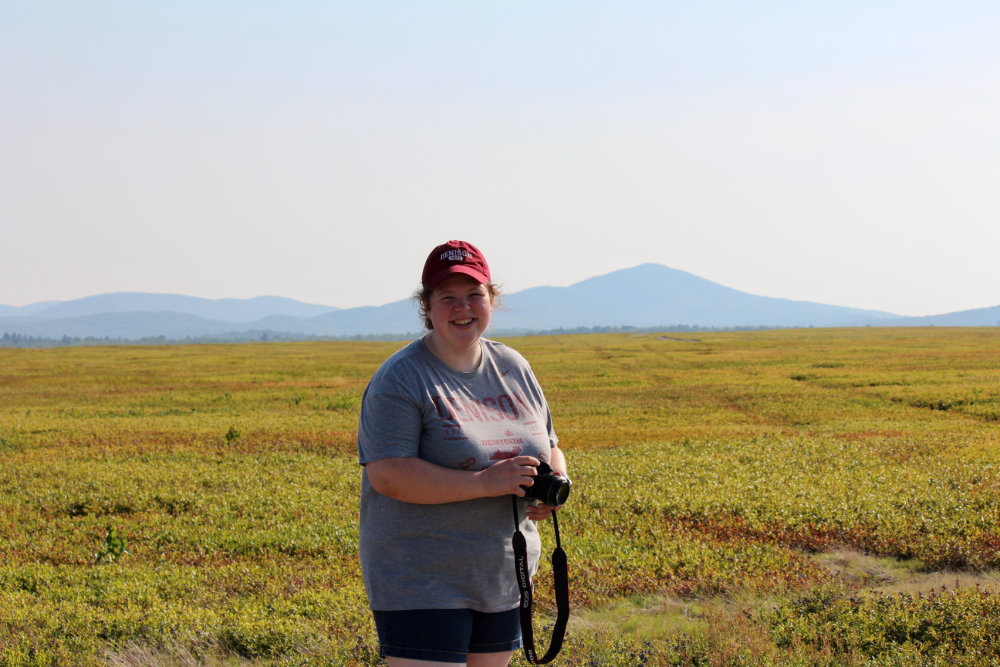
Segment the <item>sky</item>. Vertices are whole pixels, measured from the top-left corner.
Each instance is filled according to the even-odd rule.
[[[990,1],[701,2],[656,0],[426,1],[87,0],[0,0],[0,304],[13,306],[123,291],[184,294],[212,299],[275,295],[342,308],[389,303],[412,295],[429,250],[448,239],[465,239],[482,249],[505,293],[542,285],[561,286],[651,261],[750,293],[919,316],[1000,305],[1000,3]]]

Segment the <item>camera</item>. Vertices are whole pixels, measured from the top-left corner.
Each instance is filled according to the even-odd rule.
[[[568,477],[556,471],[547,463],[543,461],[536,467],[537,475],[532,486],[528,487],[521,486],[526,492],[526,499],[531,498],[536,499],[545,505],[560,506],[566,502],[572,484]]]

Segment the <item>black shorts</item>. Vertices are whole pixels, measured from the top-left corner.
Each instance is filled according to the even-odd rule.
[[[521,645],[519,608],[493,614],[466,609],[442,609],[391,611],[373,611],[382,657],[393,657],[445,662],[464,663],[469,653],[493,653],[517,650]]]

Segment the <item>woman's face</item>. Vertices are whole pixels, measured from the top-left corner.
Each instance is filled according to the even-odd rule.
[[[438,341],[456,350],[466,348],[476,344],[489,325],[493,308],[492,299],[486,286],[468,275],[462,274],[453,274],[447,278],[434,289],[430,295],[427,311],[433,326],[433,331]]]

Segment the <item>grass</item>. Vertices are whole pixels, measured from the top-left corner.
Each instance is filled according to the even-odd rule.
[[[561,524],[570,561],[573,615],[560,665],[750,664],[1000,664],[995,636],[1000,620],[996,594],[1000,551],[1000,330],[927,328],[768,331],[687,335],[617,334],[525,337],[509,341],[531,361],[549,400],[575,484]],[[360,395],[372,372],[399,344],[372,341],[114,348],[1,349],[0,359],[0,665],[191,665],[376,664],[376,643],[357,563],[357,468],[354,438]],[[543,612],[552,605],[548,574],[540,573],[538,597]]]

